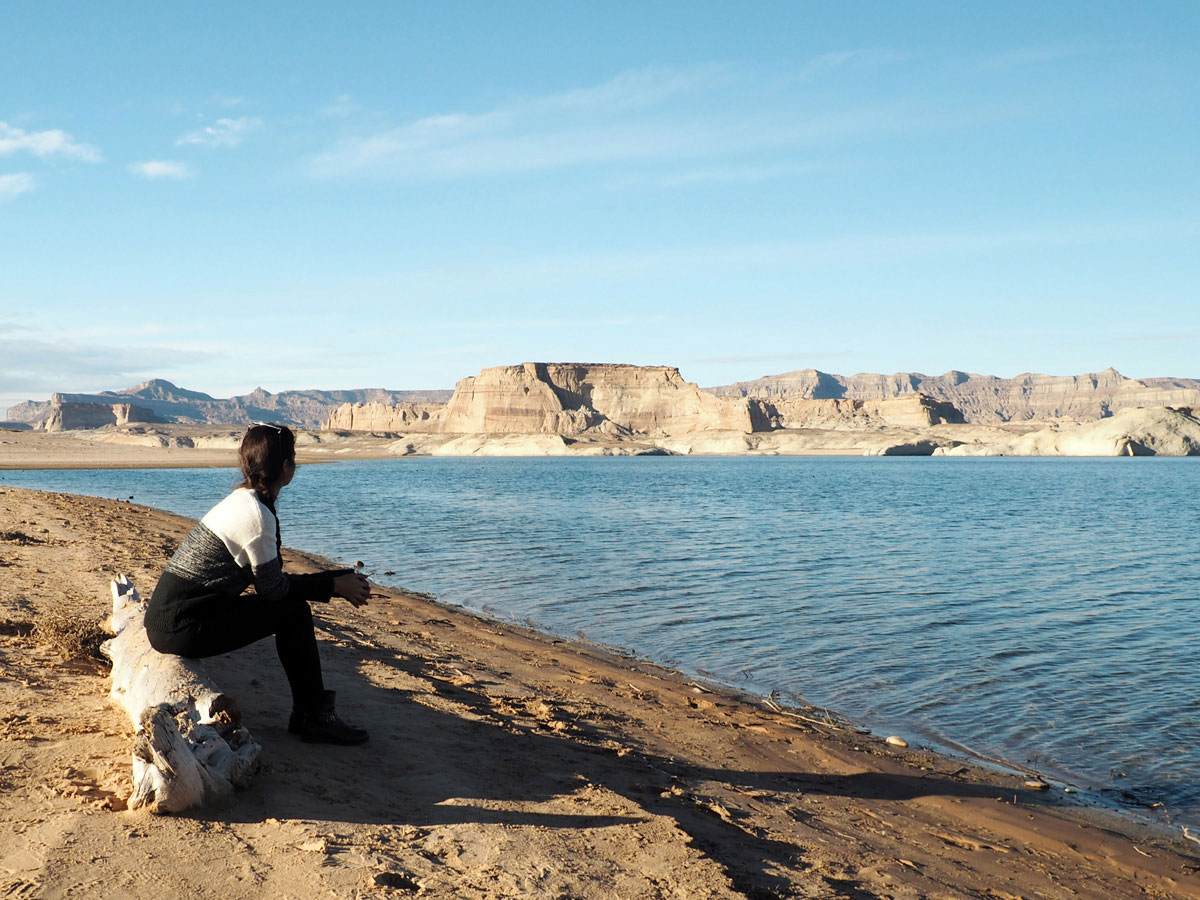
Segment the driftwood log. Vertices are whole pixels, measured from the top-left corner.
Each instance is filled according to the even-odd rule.
[[[113,662],[111,697],[129,716],[136,730],[132,755],[133,791],[127,805],[131,808],[147,807],[155,813],[173,813],[200,806],[230,795],[235,787],[248,786],[258,768],[261,747],[241,724],[241,714],[234,699],[218,691],[199,662],[157,652],[149,644],[143,621],[146,605],[126,575],[120,575],[112,582],[113,606],[111,629],[115,636],[102,646],[102,651]]]

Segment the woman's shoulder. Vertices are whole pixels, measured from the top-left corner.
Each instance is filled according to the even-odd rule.
[[[228,495],[208,512],[201,521],[214,532],[223,533],[229,531],[231,525],[253,522],[274,527],[275,517],[258,496],[256,492],[249,488],[237,488]]]

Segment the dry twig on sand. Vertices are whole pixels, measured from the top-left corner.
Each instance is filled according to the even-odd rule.
[[[764,700],[764,705],[773,712],[803,721],[807,723],[842,731],[852,730],[850,725],[836,721],[828,710],[820,710],[827,718],[823,720],[807,716],[788,709],[781,705],[777,699],[778,693],[773,691]]]

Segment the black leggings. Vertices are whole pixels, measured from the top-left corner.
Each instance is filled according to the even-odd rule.
[[[193,623],[177,631],[163,632],[146,629],[151,646],[157,651],[187,658],[202,658],[222,654],[244,647],[273,634],[278,655],[291,689],[294,708],[307,710],[319,704],[324,691],[321,669],[312,615],[308,603],[299,599],[266,601],[256,596],[210,595],[199,607],[199,616],[193,611]]]

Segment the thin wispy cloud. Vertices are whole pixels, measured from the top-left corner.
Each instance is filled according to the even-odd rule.
[[[672,277],[733,268],[748,271],[803,271],[859,269],[864,265],[904,265],[924,261],[982,258],[993,256],[1152,241],[1175,235],[1197,233],[1197,223],[1177,220],[1153,222],[1077,222],[1031,228],[981,230],[977,232],[880,232],[840,236],[604,251],[506,260],[494,264],[418,269],[380,283],[362,282],[356,286],[363,291],[391,290],[426,296],[476,296],[502,283],[509,290],[536,292],[610,280]],[[506,324],[532,328],[544,320],[512,321]],[[464,331],[477,326],[462,322],[454,327]],[[483,326],[500,323],[479,322]]]
[[[305,161],[306,172],[314,178],[371,177],[410,179],[522,174],[591,166],[686,166],[696,181],[722,179],[717,173],[741,172],[730,180],[769,177],[763,170],[752,176],[748,165],[734,161],[750,153],[785,151],[900,131],[952,127],[954,123],[900,101],[847,107],[842,104],[818,107],[795,89],[797,76],[806,80],[835,69],[871,69],[908,59],[906,55],[884,51],[856,51],[816,58],[805,67],[771,75],[722,65],[675,68],[658,67],[626,72],[597,85],[507,101],[485,111],[434,114],[386,129],[346,137]],[[328,108],[329,114],[352,112],[349,103]],[[699,166],[700,159],[720,164]]]
[[[64,158],[90,163],[98,163],[103,161],[103,157],[98,148],[76,140],[65,131],[54,129],[38,131],[29,131],[0,121],[0,155],[10,155],[20,153],[28,153],[40,158]]]
[[[149,160],[130,164],[128,168],[130,173],[149,180],[170,179],[178,180],[192,177],[192,172],[186,163],[166,160]]]
[[[592,164],[670,158],[697,146],[694,138],[668,126],[651,124],[638,128],[611,125],[521,133],[495,118],[484,116],[444,116],[417,122],[374,137],[346,139],[333,149],[310,160],[308,173],[320,178],[366,175],[409,177],[447,177],[519,173]]]
[[[562,112],[591,114],[599,112],[618,113],[641,111],[657,107],[671,100],[707,92],[731,81],[736,76],[731,68],[717,65],[705,65],[685,68],[654,67],[623,72],[606,82],[590,87],[573,89],[540,97],[524,98],[503,107],[514,114]]]
[[[40,392],[112,389],[131,385],[154,374],[155,369],[190,362],[212,360],[217,354],[185,350],[175,347],[126,345],[123,353],[113,353],[112,346],[32,338],[28,339],[0,338],[0,381],[9,393],[16,391]]]
[[[713,356],[692,358],[688,362],[706,365],[716,364],[783,363],[796,365],[798,360],[807,360],[815,358],[842,358],[854,355],[852,351],[802,351],[798,353],[781,353]]]
[[[1125,336],[1120,340],[1135,342],[1187,342],[1200,341],[1200,332],[1183,332],[1179,333],[1136,335]]]
[[[242,117],[238,118],[219,118],[212,124],[182,135],[175,142],[177,146],[195,145],[216,148],[234,148],[240,146],[248,135],[262,129],[262,120],[257,117]]]
[[[752,184],[780,178],[793,177],[810,173],[820,167],[814,164],[810,165],[799,164],[795,165],[753,165],[703,168],[664,174],[656,180],[664,187],[684,187],[703,184]]]
[[[530,172],[579,166],[695,157],[762,140],[760,124],[745,129],[745,117],[721,112],[698,114],[692,101],[729,84],[733,76],[721,66],[686,69],[651,69],[624,73],[600,85],[514,100],[483,112],[457,112],[429,116],[377,133],[346,138],[307,161],[308,174],[321,178],[349,176],[446,177]]]
[[[94,320],[80,326],[70,327],[64,323],[54,336],[62,342],[80,345],[89,345],[105,340],[133,340],[151,337],[162,339],[164,335],[172,335],[171,342],[173,348],[190,351],[202,349],[201,344],[178,340],[179,329],[158,321],[141,321],[125,320],[115,323],[107,321],[98,323]]]
[[[0,340],[0,381],[4,382],[9,390],[72,390],[77,385],[93,382],[96,376],[124,377],[132,371],[122,364],[123,354],[114,355],[109,348],[81,346],[37,340],[6,340]]]
[[[872,70],[909,62],[918,58],[915,53],[881,49],[852,49],[825,53],[813,58],[803,64],[799,73],[802,78],[811,79],[835,70],[846,69]]]
[[[448,330],[525,330],[570,328],[591,329],[641,327],[665,322],[665,317],[660,315],[645,317],[640,316],[563,318],[526,319],[515,321],[503,319],[486,320],[470,323],[444,323],[442,327]]]
[[[1034,66],[1041,66],[1070,60],[1091,58],[1106,52],[1101,46],[1090,43],[1056,43],[1043,45],[1019,48],[995,54],[984,58],[980,65],[980,69],[999,71]]]
[[[367,111],[365,107],[354,101],[351,94],[340,94],[332,102],[325,104],[317,109],[317,115],[321,117],[343,119],[362,114]]]
[[[36,182],[33,176],[28,173],[20,172],[0,175],[0,202],[12,199],[20,195],[34,190]]]
[[[495,332],[527,332],[541,330],[596,330],[616,328],[638,328],[661,324],[667,319],[662,315],[648,316],[587,317],[573,318],[529,318],[517,320],[503,319],[453,320],[434,321],[422,326],[415,326],[409,330],[416,333]]]

